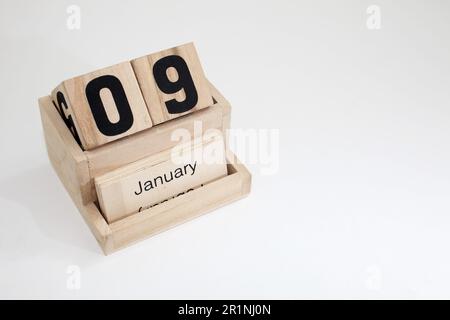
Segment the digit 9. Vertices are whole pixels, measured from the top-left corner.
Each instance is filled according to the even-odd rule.
[[[175,98],[164,102],[169,114],[177,114],[186,112],[194,108],[198,101],[198,96],[196,88],[190,72],[185,60],[181,57],[177,55],[169,55],[158,60],[153,67],[153,75],[159,89],[166,94],[175,94],[182,90],[183,90],[186,98],[182,101],[177,101]],[[169,68],[173,68],[176,70],[178,77],[176,81],[171,81],[168,76],[167,72]]]

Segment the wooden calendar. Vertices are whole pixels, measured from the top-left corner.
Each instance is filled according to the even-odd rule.
[[[206,78],[193,43],[183,45],[127,61],[61,82],[49,95],[39,99],[40,112],[49,159],[63,184],[105,253],[108,254],[245,196],[250,192],[251,176],[245,167],[228,148],[227,134],[230,124],[231,106],[222,95]]]

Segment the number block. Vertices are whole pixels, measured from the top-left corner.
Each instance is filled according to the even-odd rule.
[[[152,119],[154,124],[158,124],[175,118],[180,116],[209,106],[213,103],[208,83],[206,79],[193,43],[189,43],[183,45],[138,58],[131,61],[134,70]]]
[[[53,102],[76,140],[84,149],[88,150],[123,137],[151,127],[152,122],[130,62],[126,62],[102,69],[62,82],[52,93]]]

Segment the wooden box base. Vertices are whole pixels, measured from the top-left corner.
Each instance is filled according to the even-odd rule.
[[[57,174],[106,255],[114,252],[127,246],[213,210],[228,203],[235,201],[245,196],[250,192],[251,184],[251,175],[245,167],[231,152],[227,151],[227,167],[228,175],[182,195],[135,214],[129,216],[109,224],[98,209],[96,194],[93,190],[93,180],[95,176],[104,172],[146,156],[157,151],[154,146],[141,149],[146,139],[161,141],[170,130],[168,126],[183,127],[190,123],[189,119],[177,119],[165,124],[151,128],[146,132],[122,139],[93,151],[84,151],[78,146],[48,97],[44,97],[39,100],[41,116],[49,158]],[[212,94],[216,103],[210,110],[200,111],[186,117],[200,117],[203,122],[213,128],[222,130],[226,134],[230,120],[230,106],[224,97],[211,85]],[[133,149],[140,150],[134,153]],[[128,158],[123,158],[124,153]]]
[[[241,164],[232,162],[233,154],[228,154],[228,175],[194,190],[153,207],[127,217],[115,222],[108,224],[100,212],[96,203],[90,203],[86,205],[80,205],[78,208],[96,237],[97,240],[106,255],[114,252],[127,246],[192,219],[248,195],[251,185],[251,176],[247,169]]]

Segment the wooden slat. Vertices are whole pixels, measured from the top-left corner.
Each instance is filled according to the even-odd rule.
[[[88,225],[102,248],[109,250],[111,239],[111,230],[109,226],[94,204],[90,201],[90,195],[89,174],[87,158],[76,142],[53,105],[50,97],[41,97],[39,103],[41,116],[48,155],[55,171]]]

